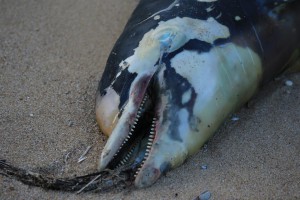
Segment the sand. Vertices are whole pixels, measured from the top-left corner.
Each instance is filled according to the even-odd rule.
[[[0,152],[0,156],[16,166],[31,170],[39,170],[63,177],[86,174],[95,171],[100,153],[105,143],[105,137],[101,135],[95,121],[94,104],[96,88],[110,51],[136,4],[138,0],[92,0],[88,1],[72,0],[29,0],[25,1],[9,0],[0,0]],[[151,187],[144,189],[96,194],[91,193],[78,195],[66,192],[52,191],[26,185],[0,175],[0,199],[149,199],[192,199],[201,193],[208,190],[212,195],[212,199],[300,199],[300,74],[291,74],[270,83],[261,90],[252,102],[250,108],[244,108],[237,112],[238,121],[229,120],[207,144],[205,149],[201,150],[180,167],[170,172]],[[77,160],[88,146],[92,146],[86,160],[79,164]],[[284,84],[285,80],[292,80],[294,84],[290,88]]]

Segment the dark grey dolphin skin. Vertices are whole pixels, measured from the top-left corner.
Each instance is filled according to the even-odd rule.
[[[287,0],[141,0],[128,22],[123,32],[117,41],[110,55],[97,92],[96,109],[97,120],[103,133],[110,137],[102,153],[99,165],[99,170],[120,168],[127,171],[134,180],[136,187],[145,187],[151,185],[165,172],[180,165],[191,155],[198,151],[201,147],[218,128],[228,116],[244,104],[252,97],[262,84],[266,83],[289,67],[299,58],[300,36],[300,2]]]

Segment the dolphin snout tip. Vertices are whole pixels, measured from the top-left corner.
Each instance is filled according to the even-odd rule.
[[[137,188],[142,188],[151,186],[152,184],[156,182],[159,177],[160,177],[162,173],[160,169],[154,167],[146,166],[139,172],[139,173],[137,177],[136,178],[134,183]]]

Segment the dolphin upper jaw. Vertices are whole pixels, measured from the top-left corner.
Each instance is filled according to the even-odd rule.
[[[117,152],[128,134],[129,131],[128,126],[120,126],[124,120],[121,119],[117,126],[115,128],[108,140],[102,152],[100,160],[98,169],[101,171],[105,169],[107,169],[106,168],[111,160],[112,160],[114,156]]]

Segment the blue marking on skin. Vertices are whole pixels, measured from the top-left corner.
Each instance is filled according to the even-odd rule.
[[[169,52],[169,50],[172,44],[172,42],[175,37],[176,36],[172,33],[168,32],[164,34],[159,38],[159,39],[161,47],[161,51],[165,52]]]

